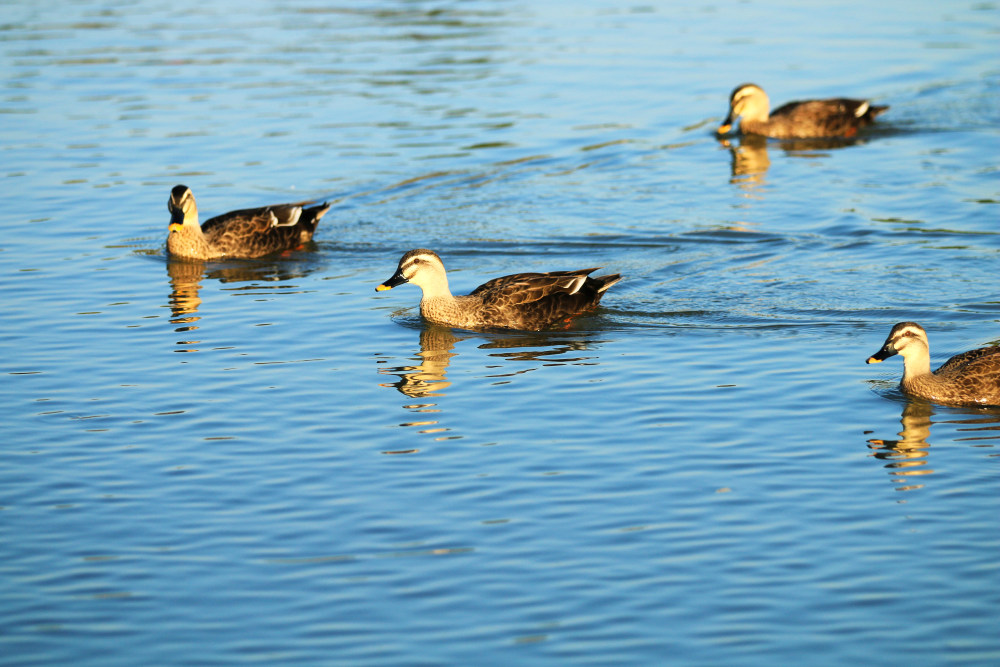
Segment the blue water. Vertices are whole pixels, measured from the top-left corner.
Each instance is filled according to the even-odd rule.
[[[1000,663],[1000,411],[948,408],[910,400],[898,391],[899,358],[866,367],[895,321],[916,320],[929,331],[933,361],[1000,340],[998,204],[1000,200],[999,4],[726,2],[694,7],[587,0],[575,3],[457,2],[80,2],[0,4],[0,145],[6,194],[0,241],[3,443],[0,447],[0,665],[383,664],[983,665]],[[602,266],[625,275],[599,308],[564,332],[480,333],[428,326],[419,317],[413,285],[375,294],[404,250],[435,248],[459,293],[503,273]],[[191,186],[205,217],[236,208],[315,198],[333,202],[312,247],[275,259],[204,264],[167,261],[164,251],[170,187]],[[763,85],[774,101],[849,94],[892,106],[874,130],[846,148],[716,140],[730,90],[747,80]]]

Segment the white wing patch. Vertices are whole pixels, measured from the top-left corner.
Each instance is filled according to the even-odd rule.
[[[272,210],[268,209],[268,213],[270,216],[270,226],[273,227],[284,226],[291,227],[296,225],[300,218],[302,210],[302,207],[294,207],[291,211],[289,218],[286,222],[282,223],[279,220]]]

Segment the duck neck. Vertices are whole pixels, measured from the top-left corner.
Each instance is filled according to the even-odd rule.
[[[448,286],[447,278],[442,275],[421,285],[423,292],[420,304],[420,312],[427,320],[451,326],[467,326],[469,313],[460,301],[471,297],[454,297]]]
[[[926,345],[911,342],[901,354],[903,356],[904,366],[903,381],[905,382],[913,380],[917,378],[931,374],[929,350]]]
[[[450,290],[446,273],[442,270],[433,274],[420,282],[419,286],[422,288],[422,300],[429,300],[453,302],[455,299]]]
[[[766,117],[762,119],[760,118],[747,118],[743,117],[740,121],[741,132],[751,134],[767,135],[769,130],[769,121]]]

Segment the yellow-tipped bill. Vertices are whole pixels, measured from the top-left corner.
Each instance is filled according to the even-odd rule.
[[[404,283],[408,282],[401,270],[397,268],[397,271],[388,279],[380,285],[376,287],[376,291],[386,291]]]

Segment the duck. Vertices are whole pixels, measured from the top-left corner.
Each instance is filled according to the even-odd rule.
[[[931,373],[928,338],[925,329],[915,322],[901,322],[894,325],[880,350],[868,358],[866,364],[877,363],[897,354],[903,355],[904,369],[900,387],[906,393],[938,403],[955,405],[1000,406],[1000,347],[987,347],[972,350],[953,356],[935,371]]]
[[[854,137],[860,128],[871,125],[877,116],[886,111],[890,107],[883,105],[873,105],[867,100],[840,98],[789,102],[769,114],[770,104],[767,94],[757,85],[749,83],[735,87],[730,97],[730,111],[718,130],[719,135],[728,133],[737,119],[740,118],[739,133],[759,135],[777,139]]]
[[[420,314],[428,321],[446,326],[465,329],[514,329],[535,331],[553,327],[597,306],[606,290],[623,278],[618,274],[590,277],[599,268],[541,273],[521,273],[495,278],[479,286],[467,295],[453,296],[450,290],[446,270],[439,255],[431,250],[420,248],[408,251],[400,259],[395,273],[387,280],[376,287],[376,291],[384,291],[409,282],[421,288]]]
[[[197,206],[191,189],[184,185],[177,185],[171,191],[168,202],[171,218],[168,229],[167,250],[170,255],[186,259],[207,260],[227,258],[257,258],[277,252],[294,249],[310,241],[320,220],[331,206],[326,202],[313,206],[308,206],[311,202],[281,204],[232,211],[209,219],[199,226]]]

